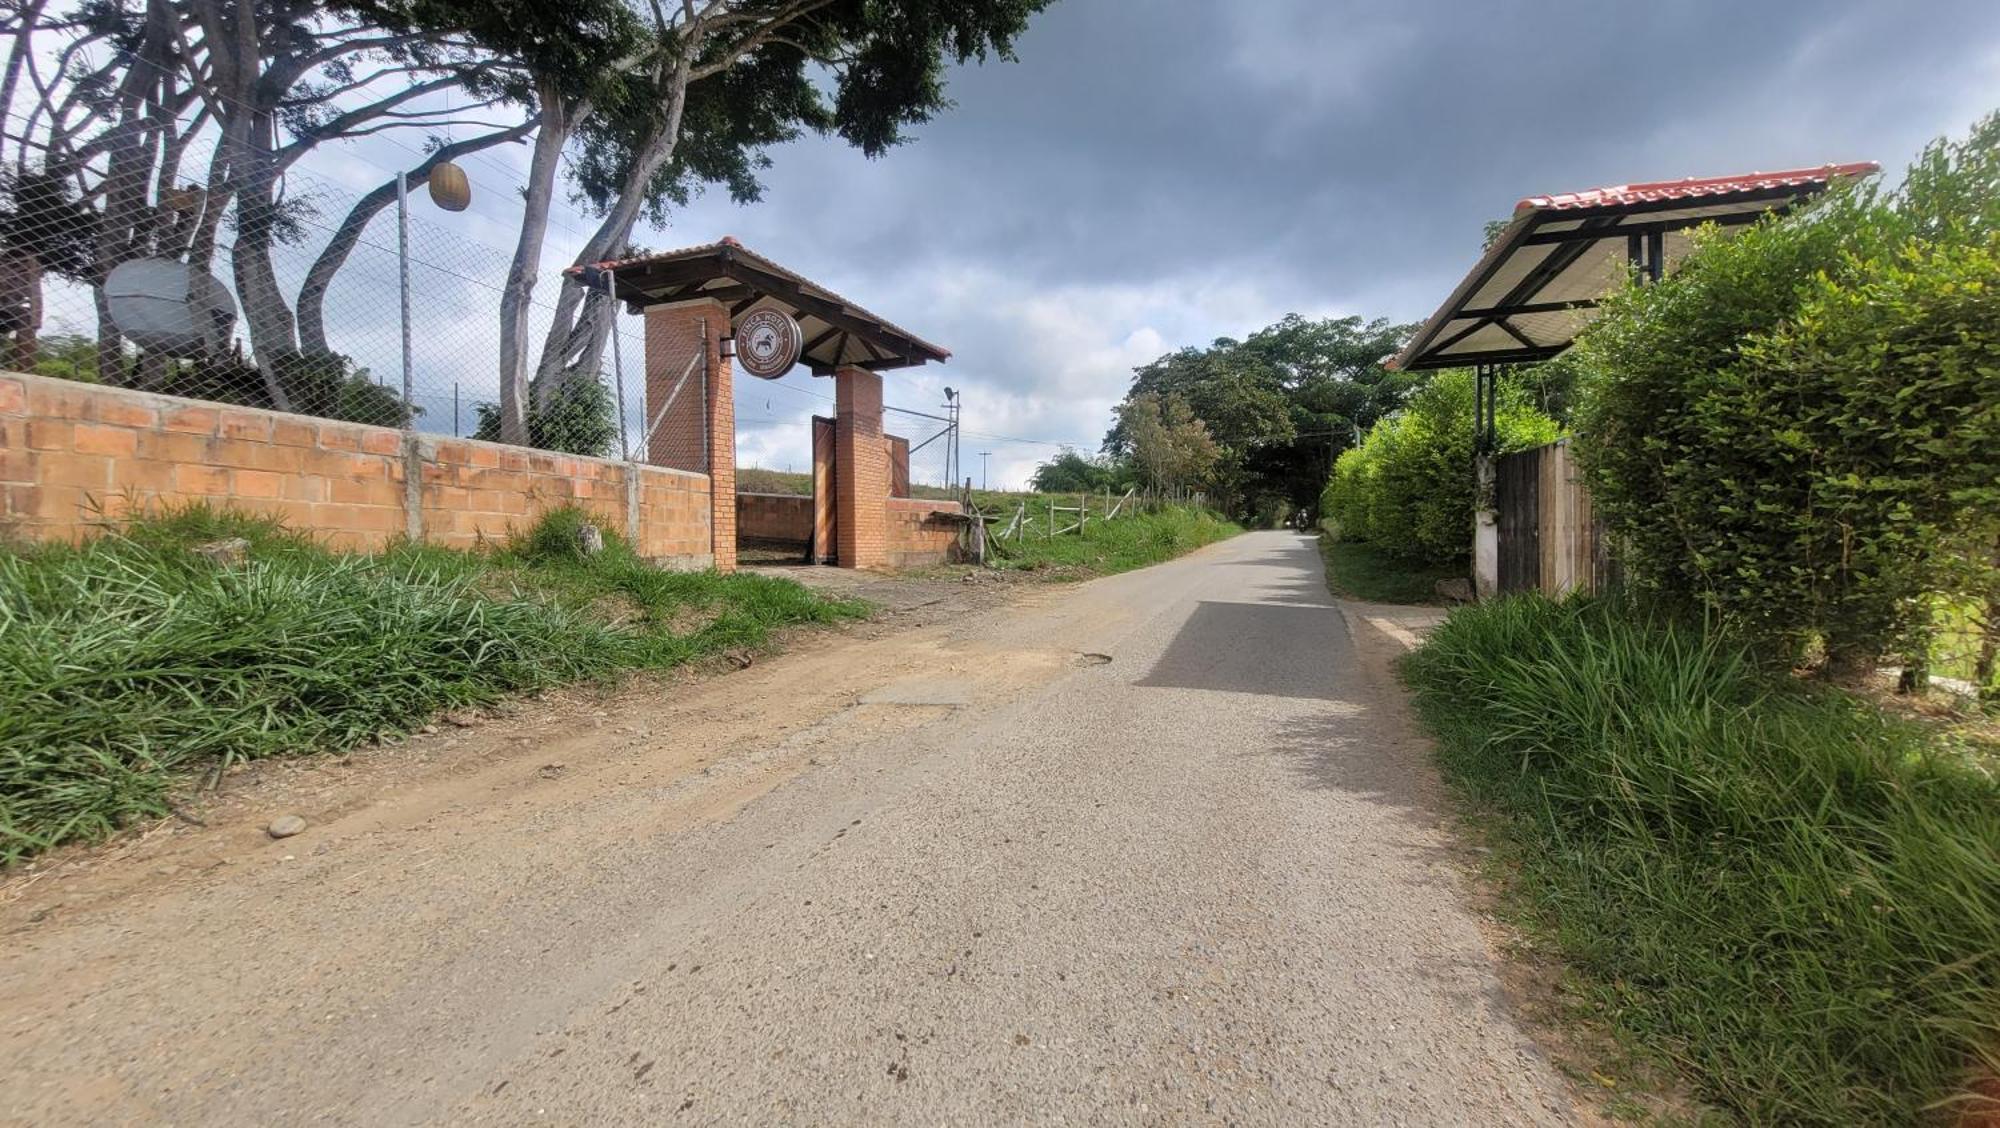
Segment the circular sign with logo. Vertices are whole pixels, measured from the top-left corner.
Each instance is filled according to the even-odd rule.
[[[745,371],[760,378],[777,379],[790,370],[799,359],[803,341],[802,331],[796,320],[782,310],[767,307],[752,311],[739,322],[735,330],[737,358]]]

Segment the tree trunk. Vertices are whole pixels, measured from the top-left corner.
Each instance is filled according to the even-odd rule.
[[[668,106],[655,131],[637,148],[616,200],[573,261],[574,266],[586,265],[607,259],[615,249],[628,245],[631,232],[645,204],[652,180],[671,161],[678,146],[692,61],[685,57],[676,60],[668,77]],[[538,403],[551,395],[566,370],[595,371],[600,367],[601,352],[608,334],[593,334],[580,318],[584,292],[581,286],[565,285],[559,293],[554,317],[545,339],[535,378]]]
[[[530,438],[527,422],[528,383],[527,358],[529,308],[548,225],[548,217],[560,155],[577,126],[589,113],[588,103],[567,107],[553,83],[543,82],[539,91],[540,119],[525,192],[524,209],[516,250],[503,286],[500,311],[500,437],[503,442],[527,446]]]
[[[107,151],[102,217],[93,252],[92,274],[97,286],[99,318],[98,378],[114,385],[126,381],[121,336],[109,317],[100,286],[113,267],[131,257],[142,243],[148,211],[146,197],[155,164],[151,131],[136,127],[136,120],[148,116],[149,93],[158,89],[172,39],[174,14],[166,0],[150,0],[136,59],[120,83],[116,97],[121,106],[118,138]]]
[[[373,218],[396,200],[397,182],[392,179],[371,191],[355,203],[309,269],[298,294],[297,315],[301,345],[307,354],[330,354],[324,318],[324,305],[327,289],[356,246]],[[443,146],[406,174],[408,190],[414,191],[423,186],[440,163],[505,142],[521,140],[534,130],[536,120],[532,118],[513,128]]]

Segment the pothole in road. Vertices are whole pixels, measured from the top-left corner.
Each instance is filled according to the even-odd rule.
[[[1095,652],[1079,652],[1073,660],[1074,664],[1081,667],[1098,666],[1109,664],[1112,660],[1111,655]]]

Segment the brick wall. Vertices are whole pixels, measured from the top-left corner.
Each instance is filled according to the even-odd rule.
[[[736,518],[739,538],[791,542],[803,545],[811,539],[813,532],[814,500],[811,496],[752,493],[737,493],[736,498]]]
[[[887,565],[897,568],[921,567],[945,562],[951,559],[956,548],[963,523],[961,505],[955,502],[924,499],[890,498],[885,501],[885,556]]]
[[[143,393],[29,375],[0,373],[0,527],[37,539],[74,539],[139,504],[199,500],[283,518],[292,528],[318,533],[333,547],[375,551],[402,534],[453,547],[470,547],[528,525],[548,510],[571,502],[592,510],[649,558],[689,567],[711,564],[710,480],[705,475]]]

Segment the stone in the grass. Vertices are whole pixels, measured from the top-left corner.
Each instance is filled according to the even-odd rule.
[[[273,839],[280,839],[290,837],[300,833],[307,828],[307,820],[293,813],[276,818],[268,825],[267,832]]]

